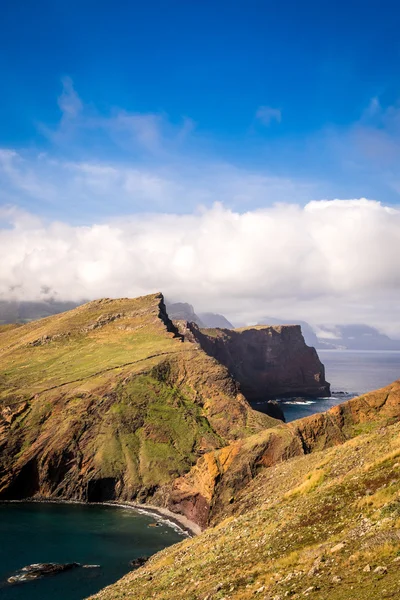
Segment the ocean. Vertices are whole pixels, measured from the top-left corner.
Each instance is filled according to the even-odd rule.
[[[385,386],[400,378],[400,351],[364,351],[342,350],[318,350],[319,358],[325,366],[326,378],[331,384],[331,397],[312,400],[304,398],[294,398],[279,400],[287,422],[292,421],[319,412],[323,412],[336,405],[353,397]]]
[[[8,504],[0,503],[0,599],[8,600],[81,600],[117,580],[131,570],[130,561],[141,556],[149,556],[166,547],[183,539],[183,533],[150,515],[142,514],[130,509],[96,505],[14,503]],[[16,584],[7,584],[7,578],[22,567],[39,562],[54,562],[63,563],[78,562],[82,564],[100,565],[100,568],[80,568],[28,582]]]

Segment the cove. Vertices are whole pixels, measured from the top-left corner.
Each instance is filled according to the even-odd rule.
[[[131,570],[130,561],[141,556],[149,556],[172,544],[182,541],[184,534],[157,518],[131,509],[98,505],[15,503],[0,503],[0,597],[4,600],[40,600],[81,600],[114,582]],[[101,568],[79,568],[30,582],[12,585],[7,583],[7,578],[26,565],[41,562],[100,564]],[[157,522],[159,526],[150,526]]]

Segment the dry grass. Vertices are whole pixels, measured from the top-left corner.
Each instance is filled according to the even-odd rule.
[[[219,524],[194,539],[167,549],[152,558],[146,567],[129,575],[113,586],[101,592],[96,598],[104,600],[148,600],[174,600],[178,597],[191,600],[222,599],[246,600],[252,598],[303,598],[308,587],[315,586],[310,597],[320,600],[352,600],[356,598],[374,600],[400,597],[397,563],[392,562],[400,552],[400,520],[398,514],[387,509],[398,501],[390,485],[397,457],[395,453],[389,459],[387,449],[395,444],[400,432],[400,424],[393,424],[382,434],[374,432],[325,451],[321,461],[321,453],[295,458],[260,472],[241,493],[233,513]],[[378,489],[370,496],[369,488],[387,480],[389,492]],[[388,572],[382,575],[372,572],[377,566],[384,566]],[[331,553],[331,549],[344,542],[339,551]],[[372,508],[368,503],[372,497],[375,504]],[[363,461],[369,465],[368,471],[364,470]],[[383,462],[376,456],[386,456]],[[370,571],[363,570],[369,564]]]
[[[296,496],[303,495],[307,494],[313,491],[323,482],[325,477],[325,473],[322,468],[313,471],[308,474],[303,482],[298,486],[287,492],[284,497],[289,498]]]
[[[33,490],[17,492],[22,495],[34,493],[86,499],[85,495],[90,479],[110,479],[124,498],[134,498],[141,493],[144,499],[156,489],[190,470],[201,454],[227,445],[232,440],[250,435],[277,421],[251,409],[237,393],[227,370],[203,352],[174,334],[164,313],[160,295],[152,295],[144,298],[96,301],[67,312],[24,325],[17,328],[3,328],[0,336],[0,494],[7,494],[20,469],[30,464],[39,464],[40,476]],[[54,465],[60,470],[61,476],[54,476]],[[228,460],[221,451],[221,462]],[[63,478],[64,469],[68,470],[68,476]]]

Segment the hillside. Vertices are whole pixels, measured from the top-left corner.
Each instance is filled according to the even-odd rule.
[[[184,320],[196,323],[200,327],[206,327],[205,323],[201,319],[195,312],[194,308],[191,304],[183,302],[176,302],[172,303],[166,300],[166,307],[169,317],[173,320]]]
[[[162,295],[156,294],[136,299],[101,300],[88,303],[70,311],[17,327],[3,326],[0,331],[0,499],[14,499],[36,496],[96,501],[110,499],[149,499],[158,487],[187,472],[204,452],[224,446],[232,440],[246,436],[276,423],[273,419],[252,410],[226,369],[193,345],[182,340],[166,313]]]
[[[277,600],[310,596],[320,600],[338,600],[396,598],[400,593],[396,559],[400,556],[400,382],[334,407],[330,411],[286,424],[253,410],[239,389],[252,393],[247,382],[265,391],[268,387],[263,373],[269,363],[286,374],[292,351],[306,347],[298,327],[259,327],[237,330],[202,329],[169,320],[161,293],[140,298],[94,301],[70,311],[27,324],[0,326],[0,499],[47,498],[95,501],[109,500],[146,502],[187,517],[204,532],[154,556],[146,565],[95,596],[99,599],[216,600],[225,598]],[[307,364],[316,386],[326,384],[310,347],[305,356],[314,363],[296,362],[293,373],[303,372],[303,383],[307,384]]]
[[[219,495],[219,510],[213,512],[213,525],[200,535],[158,553],[143,567],[96,595],[96,600],[148,600],[174,600],[178,597],[193,600],[251,599],[278,600],[309,597],[318,600],[377,600],[400,597],[400,581],[398,575],[400,558],[400,381],[386,388],[352,400],[335,411],[279,427],[272,435],[286,441],[282,444],[264,444],[271,432],[258,434],[219,452],[222,478],[238,481],[235,495]],[[296,431],[307,433],[311,445],[296,453],[281,451],[289,448]],[[249,463],[248,456],[253,455],[252,467],[244,478],[238,461]],[[230,457],[236,446],[236,464]],[[201,461],[213,462],[205,456]]]

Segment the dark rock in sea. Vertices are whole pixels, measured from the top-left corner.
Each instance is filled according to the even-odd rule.
[[[275,400],[270,400],[262,402],[251,402],[251,407],[270,416],[274,418],[285,422],[285,418],[284,413],[281,407],[280,403]]]
[[[267,402],[268,408],[267,414],[277,419],[281,420],[285,422],[285,418],[284,413],[281,407],[280,403],[274,400],[271,400]]]
[[[138,557],[130,561],[130,566],[136,568],[138,568],[142,566],[147,562],[149,558],[147,557]]]
[[[34,580],[42,577],[59,573],[81,566],[79,563],[73,562],[75,563],[67,563],[63,564],[55,563],[37,563],[26,566],[7,579],[8,583],[14,584],[15,583],[21,583]]]

